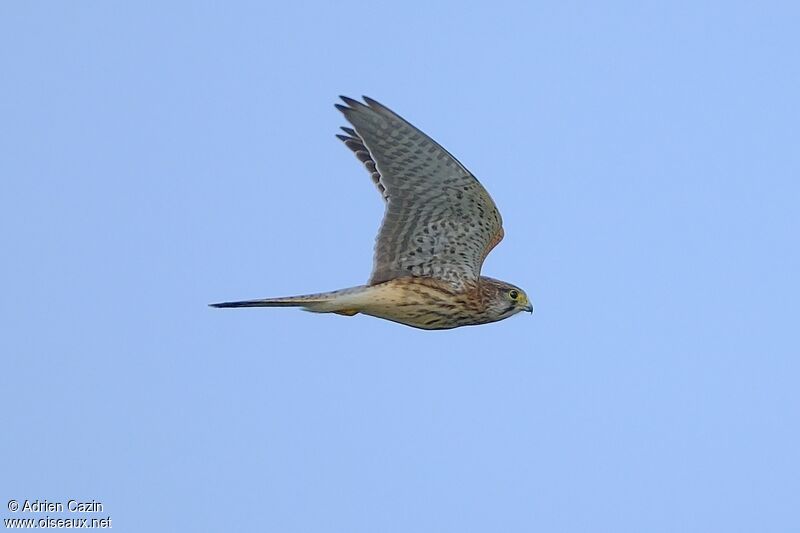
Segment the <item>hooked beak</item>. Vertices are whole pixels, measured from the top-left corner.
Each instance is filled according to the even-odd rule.
[[[532,314],[534,310],[533,305],[530,303],[523,308],[523,310],[528,312]]]

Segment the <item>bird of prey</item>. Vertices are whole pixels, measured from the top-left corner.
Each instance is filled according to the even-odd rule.
[[[343,127],[344,134],[336,135],[366,167],[385,202],[385,214],[375,245],[373,270],[367,285],[316,294],[210,304],[214,307],[301,307],[309,311],[350,316],[360,313],[427,330],[444,329],[495,322],[523,311],[533,312],[533,308],[525,292],[515,285],[480,275],[485,257],[504,237],[500,213],[486,190],[464,166],[432,139],[387,107],[368,97],[363,97],[364,102],[341,96],[345,105],[335,104],[353,128]]]

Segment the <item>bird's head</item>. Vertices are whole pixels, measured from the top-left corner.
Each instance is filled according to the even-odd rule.
[[[501,320],[522,311],[533,313],[533,306],[525,292],[520,288],[514,285],[498,280],[482,276],[481,280],[483,288],[484,294],[487,298],[486,305],[494,320]]]

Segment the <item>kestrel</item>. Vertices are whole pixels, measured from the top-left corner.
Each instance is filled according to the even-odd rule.
[[[313,312],[332,313],[349,316],[361,313],[422,329],[445,329],[500,321],[521,311],[533,312],[533,308],[525,292],[516,285],[479,275],[484,259],[504,236],[500,214],[489,194],[473,175],[439,144],[388,108],[366,96],[363,103],[343,96],[345,105],[335,104],[353,127],[343,127],[344,135],[337,135],[366,167],[386,203],[385,213],[375,246],[373,271],[367,285],[317,294],[211,304],[215,307],[273,307],[296,306]]]

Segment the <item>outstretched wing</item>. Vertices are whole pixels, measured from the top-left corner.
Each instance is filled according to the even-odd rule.
[[[478,279],[484,258],[503,237],[501,216],[489,194],[471,173],[436,142],[392,111],[374,100],[364,97],[366,104],[342,96],[345,105],[336,104],[354,128],[343,128],[347,135],[337,135],[365,165],[387,203],[384,218],[376,241],[374,263],[370,284],[375,284],[399,277],[409,276],[432,277],[448,281],[457,287]]]

